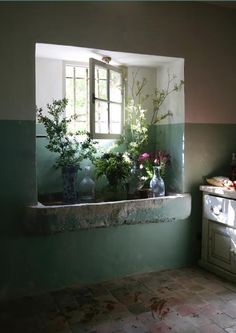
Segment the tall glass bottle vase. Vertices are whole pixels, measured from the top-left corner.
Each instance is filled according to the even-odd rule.
[[[90,166],[86,166],[85,169],[85,173],[84,177],[80,183],[78,189],[78,193],[80,202],[93,202],[95,198],[95,182],[92,180],[91,175],[91,170]]]
[[[153,176],[150,182],[150,187],[152,191],[152,196],[155,197],[160,197],[165,196],[165,187],[164,180],[161,178],[160,173],[160,167],[158,166],[154,166],[153,169]]]

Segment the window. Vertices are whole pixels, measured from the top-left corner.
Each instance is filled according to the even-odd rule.
[[[65,64],[65,94],[68,101],[66,112],[67,116],[77,115],[77,119],[74,121],[72,130],[79,130],[77,129],[89,131],[89,71],[88,66],[84,65],[74,64]]]
[[[90,119],[90,124],[91,132],[94,137],[101,138],[103,137],[116,138],[121,134],[123,117],[123,86],[121,70],[116,67],[103,63],[94,59],[90,59],[90,70],[91,74],[90,87],[91,92],[90,109],[91,118]]]
[[[65,64],[66,97],[69,101],[68,106],[66,111],[67,115],[77,114],[77,118],[73,125],[73,130],[83,129],[89,131],[90,131],[92,137],[97,139],[108,138],[118,138],[122,131],[123,115],[123,100],[124,100],[122,72],[119,68],[109,65],[94,59],[89,59],[89,66],[76,64]]]

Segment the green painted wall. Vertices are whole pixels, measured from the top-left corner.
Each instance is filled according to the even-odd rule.
[[[159,149],[166,150],[170,154],[171,158],[171,166],[167,169],[166,180],[166,186],[169,192],[178,192],[182,193],[184,186],[184,146],[183,142],[184,138],[184,128],[185,130],[184,124],[170,124],[168,125],[157,125],[153,127],[154,133],[151,138],[154,138],[153,143],[155,149]]]
[[[170,125],[157,125],[151,126],[149,133],[149,146],[146,151],[151,152],[157,149],[163,149],[170,153],[171,157],[171,166],[168,168],[166,176],[166,186],[168,191],[173,192],[183,192],[184,174],[184,156],[183,152],[184,146],[184,124],[172,124]],[[56,169],[52,166],[55,160],[56,154],[50,152],[46,149],[47,139],[40,137],[36,137],[36,151],[37,173],[38,194],[48,194],[62,191],[61,169]],[[93,175],[98,189],[102,189],[102,180],[96,180],[95,175]],[[37,133],[44,134],[41,124],[37,124]],[[82,179],[83,172],[79,171],[78,176],[79,181]]]
[[[35,123],[30,121],[0,121],[0,139],[4,144],[5,167],[7,171],[5,180],[7,209],[6,214],[1,223],[1,234],[0,251],[2,255],[0,261],[2,274],[0,276],[0,298],[6,298],[37,293],[41,291],[59,288],[76,283],[86,283],[99,281],[140,272],[159,270],[165,268],[183,266],[192,262],[191,252],[189,248],[191,236],[190,232],[191,228],[189,220],[178,221],[173,223],[167,223],[127,226],[113,227],[104,229],[84,230],[52,236],[41,237],[27,236],[24,230],[24,214],[20,215],[16,206],[19,202],[19,196],[25,202],[32,204],[37,200],[32,195],[32,173],[35,167],[32,163],[35,159],[35,151],[39,154],[37,159],[44,158],[41,164],[41,169],[37,168],[37,173],[42,175],[38,180],[39,184],[53,179],[54,170],[52,166],[53,160],[43,146],[46,140],[42,138],[37,139],[37,151],[35,147]],[[12,182],[12,177],[16,177],[15,183]],[[8,180],[12,187],[7,187]],[[9,154],[10,150],[15,155]],[[57,176],[61,176],[59,170]],[[57,186],[58,190],[60,186],[58,182]],[[170,127],[165,129],[170,131]]]
[[[16,266],[12,266],[12,270],[19,266],[20,275],[16,277],[10,273],[14,278],[8,281],[2,277],[2,297],[6,295],[17,295],[37,292],[41,290],[57,288],[74,283],[83,282],[93,282],[139,272],[151,271],[169,267],[182,266],[194,262],[199,258],[200,252],[201,214],[201,194],[198,187],[202,182],[202,177],[208,175],[228,174],[231,154],[236,149],[234,140],[236,125],[190,124],[173,124],[152,127],[152,147],[165,149],[171,152],[172,160],[172,167],[167,180],[168,185],[173,184],[180,190],[189,191],[193,196],[192,216],[190,220],[177,222],[173,224],[165,224],[128,226],[101,230],[86,230],[73,233],[67,233],[51,237],[35,237],[23,238],[12,241],[10,258],[15,262]],[[37,146],[38,162],[40,158],[46,159],[40,164],[47,172],[41,174],[43,178],[37,182],[53,180],[54,169],[52,167],[53,159],[43,146],[46,140],[39,137]],[[55,182],[56,188],[60,189],[60,172],[57,170],[59,182]],[[2,253],[6,252],[7,241],[4,245]],[[183,160],[183,148],[185,152],[185,159]],[[8,260],[5,263],[7,272]]]
[[[2,240],[0,244],[0,252],[5,254],[1,260],[0,291],[0,298],[13,297],[53,289],[59,288],[73,284],[95,282],[139,272],[153,271],[171,267],[184,266],[191,261],[191,252],[189,248],[190,225],[188,220],[179,222],[116,227],[101,229],[86,230],[45,237],[24,237]]]
[[[184,192],[190,192],[192,196],[192,211],[191,220],[193,245],[195,249],[195,258],[200,258],[201,236],[202,203],[201,202],[202,194],[199,190],[199,186],[203,184],[206,176],[230,176],[230,167],[232,152],[236,152],[236,124],[185,124],[185,185]]]
[[[1,211],[0,238],[4,238],[7,234],[14,235],[21,232],[21,218],[23,215],[23,206],[27,201],[27,204],[34,204],[38,201],[34,191],[36,184],[35,168],[36,164],[35,147],[35,123],[32,121],[20,121],[0,120],[0,141],[1,163],[1,189],[0,193]]]
[[[47,138],[43,137],[36,137],[36,162],[37,182],[37,186],[38,194],[44,194],[62,192],[62,186],[61,169],[56,169],[53,165],[55,162],[56,154],[49,151],[46,147],[48,143]],[[39,124],[36,124],[36,131],[37,135],[45,135],[46,131],[43,129],[43,125]]]

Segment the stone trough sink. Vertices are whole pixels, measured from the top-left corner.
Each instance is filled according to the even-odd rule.
[[[155,223],[172,222],[185,219],[189,217],[191,212],[191,198],[190,194],[172,194],[164,197],[128,200],[108,202],[75,204],[73,205],[57,205],[45,206],[40,203],[34,206],[27,207],[25,223],[26,229],[30,234],[45,235],[54,234],[69,231],[76,231],[81,229],[100,228],[128,225],[150,223]]]

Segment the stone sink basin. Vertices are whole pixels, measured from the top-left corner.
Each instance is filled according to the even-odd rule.
[[[45,206],[40,203],[34,206],[30,206],[26,208],[26,213],[25,226],[28,233],[42,235],[54,234],[69,231],[76,231],[81,229],[115,227],[123,225],[128,225],[150,223],[155,223],[172,222],[186,219],[190,216],[191,210],[191,196],[187,193],[182,194],[173,194],[163,197],[107,202],[77,204],[71,205],[57,205]]]

